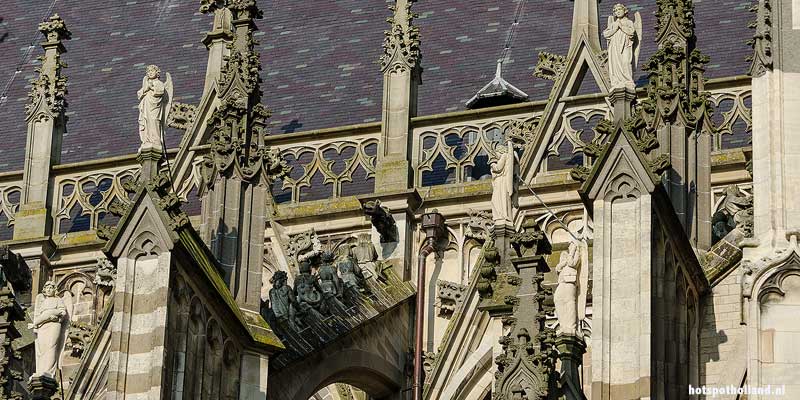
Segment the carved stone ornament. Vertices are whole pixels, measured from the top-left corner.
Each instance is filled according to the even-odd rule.
[[[413,20],[415,16],[411,11],[412,3],[416,0],[398,0],[395,5],[388,6],[394,15],[386,20],[391,26],[390,30],[385,31],[385,37],[383,47],[384,52],[380,59],[382,73],[397,73],[416,70],[421,56],[419,28],[413,25]]]
[[[92,329],[89,325],[74,321],[70,323],[70,325],[67,336],[68,341],[72,356],[77,358],[81,357],[92,336]]]
[[[289,240],[287,248],[287,254],[290,258],[294,258],[298,262],[309,260],[317,257],[322,254],[322,245],[314,229],[312,229],[289,236]]]
[[[453,315],[456,309],[463,301],[464,296],[467,286],[443,280],[437,280],[437,292],[439,303],[439,316],[442,317],[448,318]]]
[[[390,243],[398,241],[398,233],[395,221],[388,208],[382,206],[380,200],[375,200],[364,203],[363,207],[364,213],[369,217],[372,224],[380,236],[381,243]]]
[[[38,58],[42,64],[37,70],[39,76],[31,81],[31,89],[28,95],[29,101],[26,106],[26,115],[28,120],[35,120],[53,118],[64,112],[67,106],[66,98],[67,92],[67,78],[62,76],[62,70],[67,65],[60,60],[60,54],[64,52],[61,41],[71,39],[71,34],[64,22],[56,13],[38,27],[45,36],[48,41],[43,45],[46,54]]]
[[[758,2],[751,7],[750,11],[757,14],[756,20],[751,23],[749,27],[755,30],[753,38],[747,42],[753,49],[753,55],[747,58],[751,63],[749,74],[753,77],[760,77],[773,67],[772,44],[772,0],[758,0]]]
[[[464,236],[475,240],[482,244],[486,242],[490,237],[490,233],[493,227],[493,222],[491,214],[490,212],[470,209],[468,211],[469,219],[467,223],[467,229]]]
[[[481,298],[483,299],[491,297],[493,293],[493,283],[496,279],[496,269],[499,264],[500,258],[499,251],[495,246],[493,240],[487,240],[482,249],[483,260],[479,268],[479,272],[480,276],[477,283],[477,289]]]
[[[712,232],[715,240],[721,239],[734,229],[739,229],[745,237],[752,237],[753,233],[753,196],[744,192],[736,185],[730,185],[726,189],[721,203],[712,217]]]
[[[540,52],[538,56],[538,62],[535,68],[533,75],[539,78],[555,81],[561,76],[566,69],[566,57],[560,55],[547,52]]]
[[[523,232],[514,233],[511,237],[510,242],[516,253],[520,257],[531,256],[543,254],[550,254],[551,250],[551,245],[547,238],[539,228],[535,220],[531,219],[524,222],[522,228]]]
[[[99,286],[104,287],[113,287],[115,283],[117,268],[111,261],[104,257],[99,257],[97,260],[95,276],[94,283]]]
[[[196,118],[197,110],[197,106],[189,104],[172,101],[172,106],[167,116],[167,125],[176,129],[184,131],[190,128]]]

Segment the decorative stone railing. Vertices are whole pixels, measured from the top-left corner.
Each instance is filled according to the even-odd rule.
[[[109,207],[116,201],[128,199],[128,194],[123,187],[124,182],[133,179],[139,168],[137,165],[121,165],[100,171],[92,171],[88,173],[65,174],[56,176],[54,183],[55,190],[53,209],[56,233],[63,234],[65,233],[97,229],[100,222],[109,212]]]

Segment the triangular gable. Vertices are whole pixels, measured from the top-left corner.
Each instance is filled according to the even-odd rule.
[[[140,232],[145,231],[151,232],[153,237],[161,240],[155,244],[161,246],[162,250],[167,251],[172,250],[178,239],[178,234],[170,227],[169,216],[156,203],[161,200],[159,196],[146,187],[142,187],[136,193],[128,212],[124,214],[117,225],[113,235],[106,244],[104,251],[109,257],[115,259],[119,258],[129,243],[131,238],[137,236]]]
[[[526,182],[531,182],[546,152],[547,148],[559,126],[566,105],[564,99],[577,93],[582,83],[587,79],[593,79],[602,94],[606,95],[609,90],[610,84],[604,70],[603,64],[599,56],[591,47],[585,37],[581,35],[575,46],[571,48],[566,60],[565,70],[557,78],[550,94],[548,103],[537,126],[535,139],[526,145],[526,150],[521,161],[520,173]]]
[[[627,174],[635,180],[639,189],[651,194],[660,183],[660,178],[651,171],[649,163],[643,153],[634,146],[634,138],[620,127],[617,127],[604,150],[598,158],[588,178],[579,191],[585,199],[592,201],[605,192],[612,181],[622,174]]]
[[[211,252],[191,225],[188,218],[180,209],[180,204],[172,194],[162,197],[150,185],[142,185],[134,196],[131,206],[121,218],[114,233],[103,250],[109,259],[115,260],[124,255],[129,245],[141,235],[145,235],[162,251],[178,251],[185,256],[182,261],[195,267],[205,278],[208,284],[216,290],[222,301],[256,345],[273,351],[285,349],[283,345],[263,318],[259,315],[244,314],[236,303],[233,296],[222,278],[223,273],[221,268]],[[159,183],[170,182],[164,174],[155,178]]]

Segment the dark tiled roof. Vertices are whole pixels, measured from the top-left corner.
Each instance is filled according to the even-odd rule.
[[[154,63],[173,75],[177,102],[197,103],[202,91],[207,52],[200,42],[211,23],[211,17],[197,13],[198,0],[85,0],[56,3],[55,11],[65,19],[74,37],[66,43],[69,84],[68,134],[64,137],[62,162],[73,162],[135,152],[138,145],[136,95],[145,64]],[[325,1],[262,0],[265,18],[258,23],[262,31],[258,34],[264,65],[264,101],[273,111],[273,133],[283,133],[374,121],[380,118],[382,86],[378,62],[388,12],[385,1],[347,0]],[[513,0],[441,0],[418,2],[415,6],[421,30],[424,74],[420,95],[419,113],[425,115],[465,109],[463,104],[491,79],[517,5]],[[547,98],[552,82],[531,77],[540,50],[565,54],[568,49],[573,1],[569,0],[527,0],[503,74],[504,78],[534,99]],[[712,58],[707,77],[731,76],[746,73],[749,49],[744,42],[752,35],[746,26],[752,17],[747,11],[752,1],[695,1],[698,44]],[[38,46],[10,87],[7,100],[0,108],[0,171],[22,169],[25,135],[24,107],[30,79],[34,76],[35,58],[42,52]],[[7,35],[0,45],[0,89],[10,80],[46,9],[42,4],[51,0],[11,0],[4,3],[0,36]],[[654,27],[655,0],[628,2],[630,9],[641,10],[645,27]],[[646,28],[642,60],[654,52],[653,30]],[[601,2],[601,26],[614,2]],[[167,137],[170,146],[178,144],[180,133],[172,130]]]

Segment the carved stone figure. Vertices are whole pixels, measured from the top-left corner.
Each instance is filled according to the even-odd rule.
[[[36,359],[36,369],[33,376],[44,376],[51,377],[55,376],[64,342],[64,336],[66,329],[69,325],[67,308],[62,298],[56,296],[56,284],[49,280],[44,286],[42,293],[38,294],[36,298],[32,327],[36,337],[35,343]]]
[[[322,251],[322,245],[314,229],[313,229],[290,236],[287,251],[289,256],[295,258],[299,263],[305,261],[310,260],[320,255]]]
[[[100,286],[109,287],[114,286],[117,269],[115,265],[111,261],[104,257],[97,257],[96,271],[95,276],[94,283]]]
[[[556,315],[560,326],[560,333],[566,335],[580,335],[578,324],[583,318],[578,309],[585,308],[585,294],[580,293],[586,291],[587,282],[583,282],[583,275],[581,270],[587,268],[584,260],[588,258],[585,241],[579,241],[575,240],[570,243],[568,250],[562,253],[556,268],[558,275],[558,284],[553,297]],[[581,307],[581,299],[584,299]]]
[[[287,275],[285,271],[276,271],[270,280],[272,287],[269,291],[269,296],[270,306],[275,317],[280,321],[287,321],[291,322],[293,315],[294,294],[291,288],[287,284]]]
[[[337,261],[337,266],[341,276],[345,289],[355,294],[365,291],[365,278],[360,268],[351,255],[350,248],[346,246],[346,250],[341,253]]]
[[[719,209],[712,217],[712,230],[715,242],[724,237],[736,227],[747,237],[752,237],[753,221],[753,196],[741,192],[737,185],[731,185],[726,188],[724,197]]]
[[[173,96],[173,86],[171,76],[167,73],[165,82],[160,82],[160,69],[154,65],[150,65],[146,67],[146,73],[142,83],[142,87],[137,93],[139,101],[139,131],[141,142],[140,151],[148,148],[162,149],[162,139]]]
[[[485,211],[478,211],[470,209],[468,212],[470,218],[467,225],[468,229],[465,233],[466,236],[475,240],[482,244],[489,238],[491,230],[493,226],[492,215]]]
[[[336,268],[333,264],[333,255],[329,252],[324,252],[321,257],[322,264],[319,269],[318,274],[323,297],[328,298],[341,297],[342,294],[341,283],[336,272]]]
[[[318,308],[322,300],[322,294],[316,278],[311,275],[311,264],[307,261],[301,261],[299,265],[300,274],[296,277],[295,282],[294,294],[301,312],[306,312],[310,308]]]
[[[608,42],[608,61],[609,75],[612,89],[622,88],[635,89],[635,84],[633,78],[633,71],[634,65],[638,66],[639,51],[642,34],[641,16],[637,11],[634,22],[628,18],[628,10],[626,6],[618,3],[613,7],[613,15],[608,17],[608,26],[603,33]]]
[[[511,141],[509,139],[506,146],[496,146],[495,155],[490,162],[490,166],[492,177],[492,185],[493,191],[491,200],[492,206],[492,217],[495,225],[502,224],[510,224],[512,221],[513,210],[517,203],[517,192],[518,160]]]
[[[364,275],[367,279],[377,275],[380,278],[382,274],[377,261],[378,256],[374,246],[371,240],[371,235],[367,233],[358,234],[358,240],[355,246],[352,247],[351,251],[357,262],[359,267]]]
[[[364,213],[369,217],[372,224],[380,236],[381,243],[389,243],[398,241],[398,233],[394,218],[386,207],[382,206],[380,200],[373,200],[365,203],[363,207]]]

